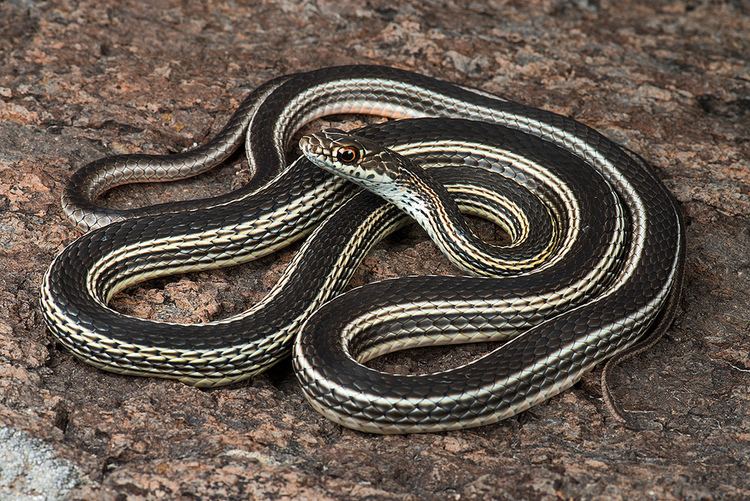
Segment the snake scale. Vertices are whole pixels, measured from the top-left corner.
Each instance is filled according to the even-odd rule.
[[[95,161],[75,173],[62,196],[64,213],[87,232],[63,249],[50,265],[42,283],[41,304],[48,327],[57,340],[80,359],[110,372],[177,379],[196,386],[217,386],[251,378],[293,353],[293,364],[306,399],[321,413],[344,426],[375,433],[427,432],[483,425],[511,416],[566,389],[597,364],[626,352],[665,331],[674,315],[682,283],[685,231],[677,204],[649,165],[639,156],[577,121],[477,90],[394,68],[361,65],[328,68],[276,78],[254,90],[212,142],[176,156],[124,155]],[[185,325],[131,317],[107,307],[110,298],[127,287],[157,277],[238,264],[262,257],[303,238],[302,246],[266,298],[243,313],[207,323]],[[354,270],[373,245],[414,218],[464,274],[450,277],[409,277],[383,281],[343,292]],[[197,175],[222,163],[243,144],[254,177],[244,188],[216,197],[121,211],[99,207],[95,198],[115,186],[134,182],[165,181]],[[437,373],[404,375],[385,373],[364,365],[374,357],[411,347],[503,340],[500,347],[467,364]],[[345,112],[395,119],[352,132],[328,131],[302,137],[302,156],[290,156],[291,142],[301,128],[319,118]],[[461,212],[487,218],[507,232],[511,243],[496,246],[480,242],[465,224]]]

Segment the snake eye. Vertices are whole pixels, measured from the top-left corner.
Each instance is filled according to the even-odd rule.
[[[359,151],[356,147],[350,146],[346,146],[338,149],[336,153],[336,157],[338,161],[344,164],[351,164],[357,161],[359,157]]]

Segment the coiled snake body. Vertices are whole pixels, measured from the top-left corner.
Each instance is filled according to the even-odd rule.
[[[521,411],[569,387],[595,365],[632,347],[653,329],[664,331],[672,318],[681,287],[685,234],[676,203],[648,165],[639,157],[573,120],[474,90],[397,69],[373,66],[346,66],[291,75],[271,81],[252,93],[213,142],[193,151],[174,156],[123,156],[96,161],[75,174],[62,199],[65,211],[81,228],[94,229],[67,246],[54,260],[43,280],[41,302],[48,327],[60,343],[86,362],[117,373],[173,378],[199,386],[214,386],[243,380],[267,369],[294,350],[294,367],[308,401],[322,413],[345,426],[380,433],[435,431],[488,424]],[[260,257],[308,236],[278,283],[263,301],[237,316],[203,324],[182,325],[130,317],[106,307],[110,298],[125,287],[156,277],[235,264]],[[358,263],[376,242],[408,221],[404,211],[417,218],[454,262],[476,277],[409,277],[372,284],[341,294]],[[117,184],[182,178],[200,173],[224,161],[244,141],[254,177],[247,187],[220,197],[121,212],[97,207],[92,199]],[[394,375],[368,368],[363,362],[385,353],[417,346],[504,340],[505,345],[466,365],[434,374]],[[318,167],[343,167],[337,154],[380,152],[378,163],[361,164],[343,174],[363,185],[385,175],[393,161],[416,167],[407,195],[381,192],[404,210]],[[352,136],[336,132],[302,138],[303,156],[287,165],[286,151],[295,132],[318,117],[342,113],[362,113],[394,118],[414,118],[365,127]],[[490,219],[505,229],[512,243],[498,248],[477,241],[463,223],[458,210]],[[350,140],[360,149],[340,150]]]

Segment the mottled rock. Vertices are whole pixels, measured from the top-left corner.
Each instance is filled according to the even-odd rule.
[[[29,437],[25,432],[0,427],[0,494],[4,499],[15,498],[21,498],[31,500],[42,500],[63,499],[75,487],[79,484],[79,474],[75,467],[68,461],[57,458],[51,447],[43,441]]]
[[[750,309],[750,139],[750,10],[743,1],[625,2],[541,0],[534,2],[359,2],[320,0],[313,2],[92,2],[14,0],[0,3],[0,383],[0,495],[89,498],[144,497],[487,498],[750,498],[750,394],[748,390]],[[625,429],[608,418],[599,395],[597,370],[568,392],[498,425],[460,432],[414,436],[370,436],[343,429],[313,412],[305,403],[287,362],[247,384],[207,392],[172,382],[111,375],[82,364],[55,344],[44,326],[37,303],[40,281],[52,257],[78,234],[64,219],[58,200],[66,178],[87,162],[112,153],[180,151],[211,138],[251,88],[279,74],[330,65],[362,62],[393,65],[473,86],[575,117],[647,157],[682,204],[688,223],[687,284],[679,316],[663,342],[617,371],[615,393],[625,407],[655,425],[643,433]],[[152,318],[198,322],[242,311],[267,293],[293,254],[293,249],[245,266],[160,280],[120,294],[115,303],[120,310]],[[405,274],[444,273],[452,269],[420,232],[412,229],[395,236],[374,250],[357,273],[354,284]],[[237,161],[215,172],[168,186],[134,186],[115,190],[105,202],[122,207],[226,192],[251,176],[243,162]],[[454,366],[489,348],[427,350],[378,360],[377,365],[400,373]]]

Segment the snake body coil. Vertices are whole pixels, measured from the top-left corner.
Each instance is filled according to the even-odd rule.
[[[684,255],[684,230],[675,202],[644,160],[574,120],[410,72],[383,67],[347,66],[281,77],[255,90],[212,143],[177,157],[125,156],[95,162],[75,175],[62,200],[66,213],[81,227],[94,229],[65,248],[52,262],[42,285],[42,306],[47,324],[55,337],[78,357],[101,368],[119,373],[167,377],[202,386],[221,385],[254,376],[288,355],[294,341],[294,365],[306,397],[316,409],[345,426],[380,433],[434,431],[486,424],[510,416],[567,388],[598,363],[635,345],[656,323],[662,330],[670,322],[680,290]],[[379,282],[341,294],[358,263],[375,243],[408,220],[401,210],[322,170],[303,156],[287,166],[286,151],[295,132],[315,118],[338,113],[362,113],[394,118],[444,117],[390,122],[356,131],[364,140],[373,141],[434,175],[426,192],[443,200],[450,191],[456,202],[435,205],[448,212],[424,221],[431,236],[444,240],[443,249],[472,250],[454,262],[477,275],[518,275],[511,278],[415,277]],[[133,318],[106,307],[110,298],[125,287],[156,277],[235,264],[260,257],[310,234],[278,283],[264,300],[240,315],[200,325],[184,325]],[[255,177],[250,186],[214,199],[166,204],[129,213],[97,208],[92,198],[117,184],[179,178],[202,172],[221,162],[243,142]],[[382,373],[362,364],[387,352],[418,346],[507,339],[502,347],[464,366],[434,374],[404,376]],[[484,249],[480,243],[447,238],[461,225],[457,209],[493,220],[507,231],[513,242],[504,249]],[[305,137],[302,150],[316,162],[313,151]]]

